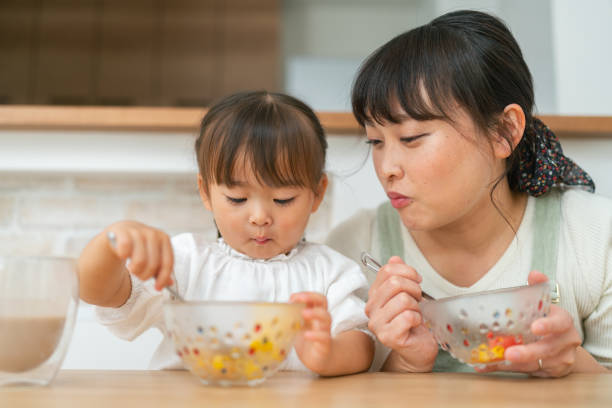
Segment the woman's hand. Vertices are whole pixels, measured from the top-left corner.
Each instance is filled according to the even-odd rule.
[[[370,318],[368,326],[369,330],[374,333],[382,344],[393,350],[394,355],[389,358],[387,362],[393,361],[392,365],[386,364],[385,369],[392,371],[427,372],[432,370],[438,351],[438,346],[431,332],[424,327],[418,303],[421,299],[421,292],[420,283],[422,279],[413,268],[408,267],[399,257],[394,256],[379,271],[376,278],[369,291],[369,299],[366,305],[366,314]]]
[[[171,276],[174,263],[173,252],[169,236],[161,230],[133,221],[121,221],[110,226],[103,232],[106,234],[111,233],[115,238],[115,245],[109,242],[110,249],[118,258],[124,261],[129,259],[127,270],[143,281],[152,278],[156,279],[155,287],[159,290],[166,286],[172,285],[173,281]]]
[[[574,369],[577,362],[577,355],[581,340],[580,336],[574,326],[571,315],[564,309],[555,305],[551,305],[550,312],[547,316],[534,321],[531,326],[531,331],[536,335],[541,337],[538,341],[525,345],[512,346],[507,349],[504,356],[509,365],[501,364],[488,366],[484,369],[478,369],[479,372],[502,371],[524,372],[534,376],[543,377],[561,377],[570,374]],[[533,270],[529,275],[528,281],[530,285],[548,281],[546,275]]]
[[[302,313],[304,319],[305,325],[304,329],[297,336],[294,345],[297,355],[306,367],[317,373],[325,372],[327,363],[329,362],[332,348],[331,323],[331,316],[327,309],[327,300],[325,296],[319,293],[311,292],[299,292],[291,295],[290,300],[293,303],[304,303],[306,306]]]

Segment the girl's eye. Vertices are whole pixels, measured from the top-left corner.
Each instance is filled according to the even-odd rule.
[[[227,196],[226,197],[227,199],[230,203],[235,204],[240,204],[246,202],[247,199],[245,198],[238,198]]]
[[[292,198],[284,199],[274,199],[274,202],[279,205],[284,206],[289,204],[296,198],[294,197],[290,197]]]
[[[381,143],[381,141],[376,139],[367,139],[365,143],[373,146],[375,146]]]

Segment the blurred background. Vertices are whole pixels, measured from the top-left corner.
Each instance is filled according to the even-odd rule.
[[[329,117],[351,122],[349,96],[352,79],[364,58],[389,39],[447,11],[468,8],[490,12],[505,20],[519,42],[535,81],[537,115],[558,115],[572,126],[573,115],[587,116],[573,132],[560,134],[566,153],[593,176],[599,193],[612,198],[612,51],[612,0],[569,1],[565,0],[201,0],[0,0],[0,254],[77,256],[88,241],[110,223],[122,219],[137,219],[173,234],[188,231],[217,236],[212,219],[198,199],[193,144],[203,109],[218,97],[240,90],[264,89],[288,92],[310,104],[318,113],[335,112]],[[310,240],[323,241],[329,230],[362,208],[372,208],[386,199],[374,173],[359,127],[328,126],[329,146],[327,168],[332,183],[321,208],[312,218],[306,234]],[[151,330],[130,344],[115,338],[96,322],[92,307],[83,303],[65,368],[145,369],[161,335]],[[184,126],[156,126],[161,114],[177,118]],[[146,125],[128,125],[136,110]]]
[[[376,48],[394,36],[452,9],[473,8],[492,12],[506,21],[519,41],[535,79],[539,113],[612,115],[611,81],[606,81],[612,60],[610,51],[612,3],[608,0],[577,2],[569,0],[479,0],[129,0],[0,0],[0,104],[102,105],[127,106],[205,106],[218,97],[238,90],[258,88],[287,91],[303,98],[318,110],[346,110],[351,79],[361,61]]]

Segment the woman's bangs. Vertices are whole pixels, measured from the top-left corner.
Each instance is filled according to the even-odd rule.
[[[427,52],[424,46],[425,41],[417,36],[418,31],[404,34],[398,37],[384,48],[379,50],[368,59],[361,68],[353,87],[352,101],[354,115],[361,126],[372,123],[400,123],[406,116],[418,120],[430,120],[447,118],[454,100],[452,89],[452,80],[450,70],[444,67],[448,64],[446,57]]]

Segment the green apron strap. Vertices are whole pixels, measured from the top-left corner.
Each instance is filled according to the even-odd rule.
[[[548,277],[552,287],[551,302],[558,303],[560,299],[559,289],[556,278],[558,251],[558,246],[560,231],[561,207],[561,199],[559,190],[552,190],[547,194],[537,198],[535,202],[535,220],[531,266],[531,270],[536,270],[543,273]]]
[[[402,227],[402,223],[398,213],[390,204],[391,203],[387,201],[378,206],[377,211],[377,222],[380,247],[379,260],[383,265],[386,264],[391,256],[399,256],[404,260],[404,246],[401,229]]]
[[[385,202],[377,208],[377,222],[380,247],[379,258],[382,263],[386,264],[389,258],[395,255],[400,256],[404,261],[404,245],[401,231],[402,225],[399,215],[389,202]],[[476,372],[471,366],[460,362],[451,356],[449,352],[439,347],[438,354],[433,369],[434,372]]]

